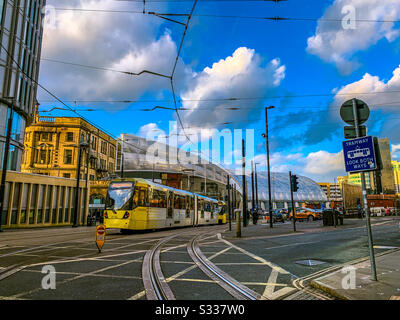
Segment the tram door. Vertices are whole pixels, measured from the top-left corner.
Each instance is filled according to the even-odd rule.
[[[174,209],[173,205],[174,201],[173,193],[171,192],[167,192],[167,206],[166,211],[167,209],[166,216],[166,225],[167,227],[171,227],[173,223],[172,224],[174,213]]]

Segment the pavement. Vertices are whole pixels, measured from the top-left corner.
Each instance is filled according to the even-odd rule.
[[[400,300],[400,248],[387,246],[375,245],[375,257],[377,269],[377,281],[371,280],[371,270],[369,257],[364,257],[348,263],[339,265],[335,268],[329,268],[329,272],[309,280],[309,284],[313,287],[322,291],[338,299],[345,300]],[[232,225],[232,231],[226,231],[223,235],[224,239],[236,240],[247,240],[268,238],[287,237],[305,234],[335,231],[350,229],[359,230],[365,229],[365,219],[345,219],[343,225],[339,226],[322,226],[322,221],[316,223],[300,222],[296,222],[296,232],[293,231],[293,224],[289,222],[281,223],[275,223],[273,229],[270,228],[268,223],[262,221],[261,224],[255,225],[250,224],[246,227],[242,227],[240,238],[236,236],[236,225]],[[400,217],[379,217],[370,219],[372,227],[398,223],[400,232]],[[349,266],[354,267],[349,269],[342,269]]]
[[[379,256],[375,258],[377,270],[377,281],[371,280],[371,268],[369,259],[358,263],[352,264],[354,277],[353,280],[350,279],[352,271],[349,269],[342,272],[342,268],[329,274],[311,281],[311,285],[336,297],[343,300],[400,300],[400,248],[389,253]]]
[[[288,221],[284,223],[278,222],[274,223],[273,228],[270,228],[269,223],[264,220],[259,220],[258,225],[253,225],[251,221],[247,227],[242,226],[240,239],[260,238],[279,236],[321,232],[326,232],[338,230],[342,230],[356,228],[365,228],[366,224],[365,219],[359,219],[344,219],[343,225],[333,226],[323,226],[322,219],[314,222],[302,221],[296,221],[296,233],[293,229],[293,223]],[[371,225],[374,226],[382,225],[391,223],[395,220],[398,220],[400,225],[400,217],[394,216],[384,217],[371,218]],[[224,237],[228,239],[238,239],[236,229],[236,225],[232,222],[232,227],[230,231],[228,230],[224,233]]]

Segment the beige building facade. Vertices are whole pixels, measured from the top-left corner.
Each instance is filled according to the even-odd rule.
[[[26,128],[24,143],[25,150],[22,162],[22,172],[75,179],[77,178],[77,172],[79,153],[81,147],[81,156],[80,179],[99,180],[114,174],[116,161],[116,140],[81,118],[75,117],[44,117],[36,115],[33,124]]]

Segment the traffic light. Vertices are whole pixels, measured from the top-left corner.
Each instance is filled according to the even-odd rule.
[[[291,178],[291,184],[293,192],[297,192],[298,190],[298,177],[296,175],[292,175]]]

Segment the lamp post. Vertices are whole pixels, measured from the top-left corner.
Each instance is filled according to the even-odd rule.
[[[270,106],[265,108],[265,117],[266,129],[266,133],[261,135],[266,139],[267,164],[268,176],[268,185],[269,205],[269,213],[270,223],[270,227],[273,228],[272,213],[272,207],[271,190],[271,186],[270,167],[269,148],[268,126],[268,110],[275,108],[274,106]]]
[[[89,145],[85,142],[80,142],[78,146],[79,149],[78,154],[77,173],[77,175],[76,180],[77,178],[76,186],[74,204],[74,222],[72,226],[73,227],[78,227],[78,222],[79,204],[79,198],[80,172],[82,153],[82,148],[85,148]]]

